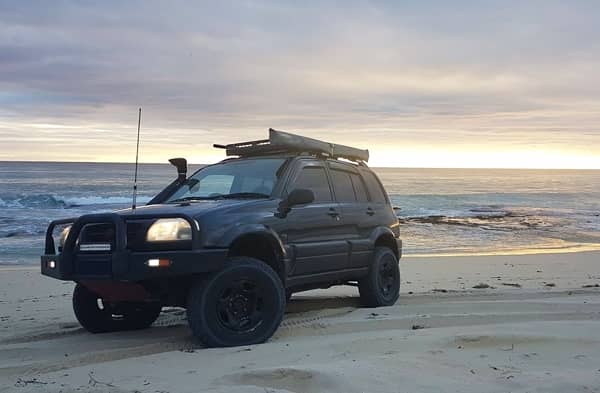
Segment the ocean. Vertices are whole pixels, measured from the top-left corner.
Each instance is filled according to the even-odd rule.
[[[600,249],[600,171],[572,170],[423,169],[375,168],[390,196],[400,219],[405,256],[558,252]],[[107,163],[0,162],[0,265],[37,264],[43,249],[44,234],[48,223],[55,219],[73,217],[92,212],[103,212],[128,207],[131,203],[133,164]],[[141,164],[139,168],[138,204],[145,203],[175,177],[175,170],[168,164]],[[200,166],[191,165],[190,171]]]

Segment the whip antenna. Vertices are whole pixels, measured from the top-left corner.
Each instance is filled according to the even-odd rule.
[[[141,112],[142,110],[140,106],[139,110],[138,121],[137,135],[136,152],[134,178],[133,193],[132,210],[134,213],[136,208],[137,186],[138,163],[139,149],[140,130],[141,118]]]

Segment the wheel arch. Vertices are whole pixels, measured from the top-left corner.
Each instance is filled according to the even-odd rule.
[[[255,230],[240,233],[230,241],[228,246],[229,250],[228,257],[235,257],[244,256],[258,259],[269,265],[278,275],[285,285],[287,273],[285,262],[285,249],[280,239],[273,231],[263,227],[261,230]]]
[[[373,243],[374,247],[387,247],[391,249],[399,260],[401,256],[401,251],[398,246],[398,242],[391,229],[386,227],[378,227],[371,234],[370,238]]]

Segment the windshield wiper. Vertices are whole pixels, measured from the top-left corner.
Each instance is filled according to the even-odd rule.
[[[204,197],[194,196],[190,196],[188,197],[184,197],[168,201],[168,203],[173,203],[189,201],[204,200],[210,200],[215,198],[213,197]]]
[[[169,201],[169,203],[173,203],[189,201],[211,200],[224,199],[232,199],[241,198],[239,199],[248,198],[270,198],[270,195],[262,193],[248,192],[238,192],[240,193],[221,194],[203,197],[195,196],[184,197]]]
[[[224,194],[213,197],[210,199],[225,199],[246,198],[270,198],[270,195],[262,193],[250,192],[237,192],[239,193]]]

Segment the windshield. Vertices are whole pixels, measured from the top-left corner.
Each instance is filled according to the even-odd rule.
[[[281,173],[280,169],[285,162],[285,158],[262,158],[260,159],[246,159],[226,162],[205,167],[194,174],[169,198],[167,202],[173,202],[189,200],[197,200],[227,198],[269,198]]]

